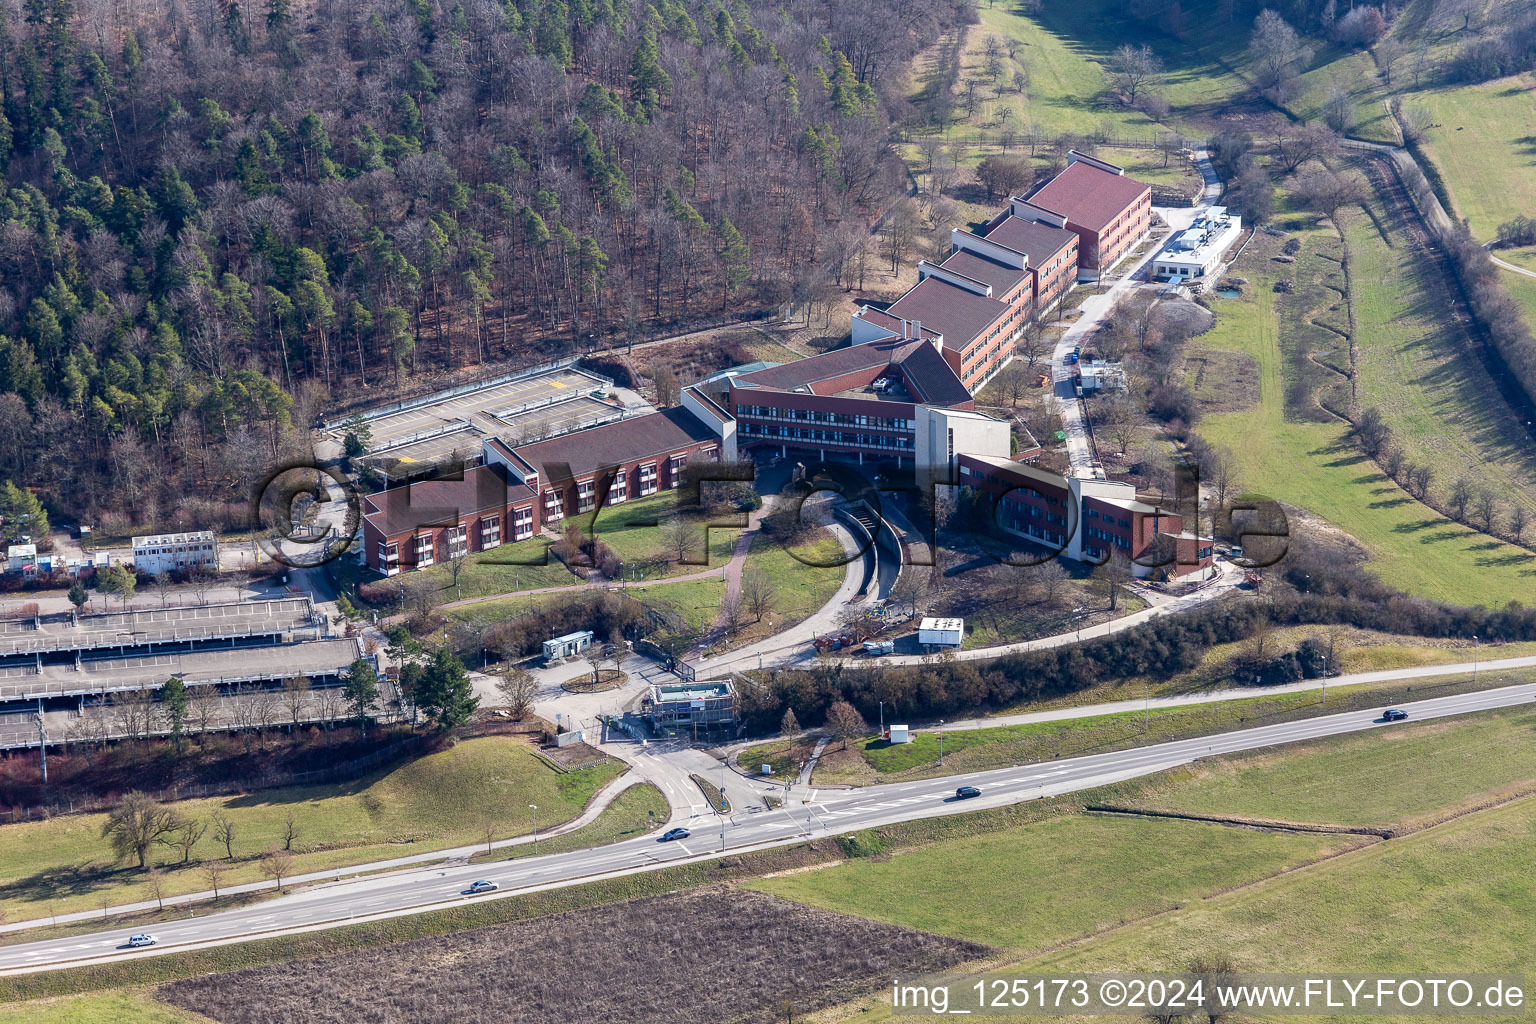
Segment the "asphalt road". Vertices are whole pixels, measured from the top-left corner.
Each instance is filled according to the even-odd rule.
[[[468,899],[492,899],[531,889],[555,888],[602,876],[644,871],[719,854],[723,836],[717,819],[702,819],[689,839],[665,843],[649,837],[593,849],[496,864],[448,866],[332,883],[246,908],[154,925],[160,945],[146,950],[126,950],[126,929],[0,947],[0,974],[26,973],[134,957],[154,956],[202,945],[222,945],[268,934],[341,926],[359,920],[449,905]],[[724,824],[724,848],[738,852],[902,821],[1007,805],[1152,773],[1206,757],[1303,740],[1396,726],[1382,721],[1379,708],[1069,759],[906,783],[853,789],[794,791],[787,808],[729,817]],[[1398,705],[1411,713],[1409,722],[1536,702],[1536,682],[1509,687]],[[459,892],[479,877],[494,880],[502,887],[498,894],[464,898]],[[959,802],[952,794],[962,784],[980,787],[982,796]]]

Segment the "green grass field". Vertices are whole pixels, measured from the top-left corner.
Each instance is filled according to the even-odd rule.
[[[1379,734],[1358,734],[1201,763],[1156,777],[1120,784],[1127,796],[1112,802],[1189,813],[1218,813],[1259,819],[1344,825],[1400,826],[1458,805],[1474,796],[1512,787],[1536,785],[1536,710],[1516,708],[1462,718],[1396,726]]]
[[[754,883],[767,891],[822,907],[986,942],[1002,949],[1008,969],[1178,970],[1194,955],[1229,951],[1243,970],[1375,971],[1442,969],[1529,971],[1536,922],[1536,797],[1506,801],[1536,782],[1536,754],[1514,753],[1528,747],[1536,712],[1519,708],[1219,758],[1081,794],[1082,801],[1205,814],[1339,824],[1432,826],[1388,842],[1352,841],[1342,836],[1258,831],[1187,821],[1063,813],[995,832],[952,839]],[[890,1007],[878,993],[848,1007],[861,1020],[887,1020]]]
[[[1309,510],[1353,536],[1370,551],[1369,568],[1386,582],[1410,593],[1465,604],[1500,604],[1529,594],[1532,555],[1441,517],[1392,482],[1347,439],[1342,422],[1291,422],[1284,411],[1289,361],[1282,352],[1277,296],[1270,289],[1275,279],[1291,273],[1278,264],[1243,259],[1235,270],[1255,284],[1240,297],[1212,299],[1217,315],[1216,326],[1189,346],[1193,354],[1206,347],[1246,354],[1259,366],[1260,400],[1255,408],[1205,416],[1197,429],[1208,441],[1233,451],[1245,489]],[[1363,338],[1391,332],[1385,305],[1359,325]],[[1470,377],[1455,387],[1463,394],[1480,386]],[[1304,246],[1317,229],[1300,233]],[[1385,408],[1388,417],[1402,410]]]
[[[739,529],[710,529],[708,565],[676,563],[674,550],[669,549],[663,522],[679,508],[677,491],[667,491],[600,510],[594,523],[590,514],[567,520],[567,524],[580,524],[584,531],[595,530],[598,539],[612,547],[626,563],[627,568],[637,569],[645,580],[690,574],[711,567],[718,568],[728,560]],[[537,537],[469,556],[455,589],[448,564],[438,565],[413,573],[409,579],[426,578],[436,581],[440,588],[436,603],[510,593],[539,588],[569,586],[580,581],[549,551],[551,540]],[[690,556],[697,559],[704,555],[701,545]]]
[[[155,1000],[150,992],[138,990],[117,990],[101,993],[61,997],[18,1004],[0,1005],[0,1024],[206,1024],[210,1018]]]
[[[1266,833],[1184,822],[1071,815],[897,854],[887,860],[861,859],[818,871],[759,881],[753,886],[776,895],[830,909],[977,941],[1022,953],[1046,949],[1137,918],[1163,912],[1243,882],[1266,877],[1357,842],[1337,836]]]
[[[535,756],[525,742],[503,736],[470,739],[373,777],[342,785],[268,790],[244,796],[178,802],[176,809],[186,816],[206,820],[218,810],[236,821],[235,861],[220,883],[225,886],[267,878],[257,860],[264,851],[281,844],[287,815],[293,813],[297,827],[293,874],[478,842],[481,817],[490,814],[499,838],[527,833],[532,827],[526,805],[536,803],[546,826],[577,816],[595,792],[624,769],[614,762],[562,775]],[[105,814],[82,814],[0,827],[0,896],[14,921],[153,898],[144,875],[135,868],[112,864],[111,852],[99,833]],[[209,886],[196,864],[222,855],[209,834],[194,850],[190,867],[174,864],[175,851],[156,847],[149,857],[164,870],[167,894],[201,891]]]
[[[1404,231],[1392,230],[1384,237],[1371,219],[1355,209],[1341,216],[1350,259],[1350,290],[1355,309],[1360,404],[1379,408],[1394,430],[1397,442],[1417,461],[1428,461],[1440,468],[1447,485],[1453,472],[1469,472],[1498,493],[1502,501],[1520,501],[1529,511],[1536,508],[1536,471],[1525,435],[1500,395],[1488,385],[1486,370],[1472,348],[1472,340],[1461,322],[1446,322],[1447,281],[1441,274],[1429,274],[1424,255],[1414,249]],[[1395,228],[1384,212],[1376,210],[1379,221]]]
[[[640,783],[627,788],[592,821],[579,829],[538,841],[536,850],[533,844],[523,844],[477,853],[470,858],[474,862],[495,862],[596,847],[634,838],[666,823],[670,812],[669,805],[660,790],[648,783]]]
[[[1189,129],[1181,115],[1215,105],[1241,91],[1242,82],[1224,68],[1219,57],[1236,57],[1242,48],[1235,36],[1207,36],[1183,42],[1137,28],[1121,16],[1113,18],[1110,0],[1086,0],[1080,3],[1044,6],[1036,15],[1023,14],[1007,3],[979,9],[980,23],[971,28],[962,60],[961,83],[970,77],[984,77],[986,39],[991,36],[1020,42],[1013,59],[1004,56],[1002,83],[988,82],[979,87],[974,113],[966,119],[963,101],[957,105],[956,116],[962,119],[946,132],[947,140],[974,140],[978,132],[994,133],[1006,124],[1021,132],[1089,134],[1099,132],[1118,138],[1151,139],[1160,131]],[[1115,48],[1127,41],[1152,45],[1167,66],[1163,93],[1175,110],[1165,124],[1116,104],[1108,94],[1111,76],[1104,67]],[[1026,68],[1030,83],[1021,93],[1013,88],[1012,74]],[[920,88],[933,58],[920,62],[914,84]]]
[[[791,551],[763,533],[755,537],[747,553],[744,571],[761,570],[773,584],[775,599],[770,615],[776,629],[804,619],[836,593],[846,575],[846,567],[806,564],[833,562],[845,557],[840,543],[829,534],[819,531],[818,535]]]
[[[1405,98],[1405,102],[1424,107],[1434,123],[1422,147],[1441,172],[1455,203],[1455,215],[1469,219],[1473,235],[1484,242],[1495,238],[1498,224],[1517,214],[1531,215],[1536,206],[1536,108],[1531,90],[1536,87],[1536,76],[1525,74],[1476,85],[1418,91]]]
[[[1527,799],[1415,835],[1374,846],[1312,868],[1197,903],[1018,966],[1022,969],[1180,969],[1194,956],[1219,951],[1229,955],[1242,971],[1286,970],[1391,972],[1453,969],[1531,973],[1536,962],[1536,800]]]

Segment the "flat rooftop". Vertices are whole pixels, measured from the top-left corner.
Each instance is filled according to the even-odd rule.
[[[0,622],[0,657],[109,648],[123,648],[197,640],[232,639],[319,628],[309,598],[284,598],[271,600],[164,609],[140,609],[80,616],[77,626],[68,615],[46,616],[34,627],[31,619]]]
[[[364,410],[373,443],[365,462],[392,475],[407,475],[412,469],[449,461],[460,455],[478,456],[483,439],[492,436],[513,437],[521,443],[560,435],[619,418],[625,410],[618,402],[599,396],[609,382],[594,374],[569,366],[513,381],[506,381],[424,402],[411,408],[371,416]],[[338,426],[330,432],[339,441],[344,435],[344,428]]]
[[[704,682],[674,685],[657,685],[652,688],[657,701],[681,701],[727,697],[731,691],[729,682]]]
[[[0,700],[27,700],[43,697],[130,691],[159,687],[174,675],[189,685],[273,681],[300,675],[312,678],[339,674],[363,654],[356,638],[341,638],[279,646],[85,660],[76,665],[13,666],[0,669]]]

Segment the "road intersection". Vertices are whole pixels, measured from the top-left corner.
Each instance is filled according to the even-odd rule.
[[[1009,805],[1145,775],[1212,756],[1318,738],[1391,727],[1379,707],[1074,758],[897,784],[850,789],[796,789],[782,807],[709,816],[693,808],[693,836],[680,842],[663,843],[650,836],[596,848],[528,858],[497,865],[443,864],[428,868],[341,880],[247,907],[157,924],[158,947],[127,951],[123,929],[0,947],[0,974],[29,973],[241,942],[265,936],[315,930],[459,905],[467,899],[494,899],[710,859],[723,852],[740,853],[904,821]],[[1403,704],[1413,722],[1525,704],[1536,700],[1536,683],[1524,684]],[[501,884],[498,893],[474,897],[460,895],[470,882],[486,876]],[[982,789],[979,798],[957,802],[952,793],[961,783]]]

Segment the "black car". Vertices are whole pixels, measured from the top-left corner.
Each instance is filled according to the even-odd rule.
[[[658,841],[669,841],[686,839],[690,837],[691,833],[689,829],[682,827],[678,827],[670,830],[663,834]]]
[[[955,799],[966,799],[981,796],[981,790],[972,786],[962,786],[956,789]]]
[[[1383,720],[1388,722],[1405,720],[1409,717],[1408,712],[1401,709],[1394,708],[1385,710],[1382,716]]]

